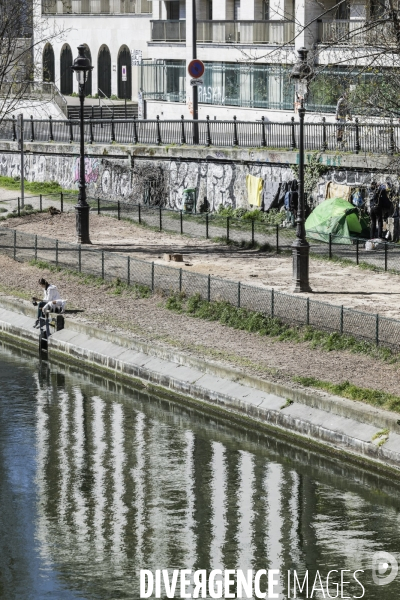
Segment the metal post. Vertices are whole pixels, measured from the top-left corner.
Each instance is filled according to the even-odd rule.
[[[13,121],[12,122],[12,141],[15,142],[17,138],[16,127],[16,123],[15,116],[13,113],[12,117]]]
[[[198,107],[198,88],[195,84],[192,88],[193,119],[193,144],[198,146],[199,142]],[[192,0],[192,58],[193,60],[197,58],[197,27],[196,4],[196,0]]]
[[[97,201],[97,214],[100,215],[100,199],[98,196]]]
[[[304,101],[302,98],[299,110],[299,119],[300,123],[299,140],[299,197],[296,224],[297,224],[296,233],[296,239],[292,245],[293,261],[293,274],[294,292],[312,292],[309,283],[309,245],[306,239],[304,217],[304,205],[305,201],[304,192],[304,121],[305,114]]]
[[[58,267],[58,239],[56,239],[55,242],[55,259],[56,267]]]
[[[84,84],[79,84],[80,112],[80,153],[79,186],[78,202],[75,207],[76,217],[76,226],[77,242],[80,244],[90,244],[89,227],[89,206],[86,199],[85,163],[84,121],[84,101],[85,95],[84,88]]]
[[[207,299],[209,303],[211,299],[211,277],[212,276],[208,275],[208,279],[207,294]]]
[[[181,145],[187,144],[186,143],[185,128],[185,124],[184,117],[185,116],[181,115]]]
[[[154,293],[154,262],[152,262],[151,265],[151,288]]]
[[[233,137],[233,146],[238,146],[239,144],[238,138],[237,121],[237,117],[235,116],[233,116],[233,124],[234,128]]]
[[[227,226],[226,233],[227,243],[229,243],[229,223],[230,217],[227,217]]]
[[[39,199],[39,207],[41,213],[42,211],[42,194],[40,194]]]
[[[392,155],[394,154],[395,146],[394,133],[393,124],[393,120],[391,117],[390,122],[390,129],[389,148],[389,154]]]
[[[206,216],[206,239],[209,239],[209,215],[207,211]]]
[[[159,227],[161,233],[162,230],[162,208],[160,205],[159,210]]]
[[[271,292],[271,318],[274,318],[275,311],[274,310],[274,290],[272,287]]]
[[[359,128],[359,123],[358,118],[355,118],[355,153],[358,154],[360,150]]]
[[[179,291],[181,294],[182,290],[182,268],[180,268],[179,271]]]
[[[52,116],[50,114],[49,116],[49,141],[54,141],[53,130]]]
[[[30,118],[31,120],[31,136],[30,141],[33,142],[35,138],[34,137],[34,125],[33,118],[32,114]]]
[[[138,223],[141,224],[141,205],[139,202],[138,207]]]
[[[340,318],[340,333],[343,334],[344,326],[344,307],[345,306],[341,305]]]
[[[92,119],[89,119],[89,126],[90,140],[90,144],[93,144],[94,139],[93,132],[93,126]],[[93,110],[93,105],[92,108]]]
[[[276,253],[279,253],[279,226],[277,223],[276,228]]]
[[[207,134],[206,139],[206,145],[208,148],[211,144],[211,140],[210,123],[210,118],[208,114],[206,117]]]
[[[19,125],[20,136],[19,140],[20,148],[19,146],[20,152],[20,191],[21,195],[22,207],[24,207],[24,181],[25,179],[24,174],[25,168],[24,170],[25,165],[24,150],[24,119],[22,114],[18,115]]]
[[[295,128],[295,121],[294,117],[291,117],[291,148],[292,150],[296,149],[296,145]]]
[[[265,121],[265,117],[263,116],[261,117],[262,125],[262,147],[266,147],[267,143],[266,142]]]
[[[117,212],[118,220],[120,220],[120,202],[118,199],[117,204]]]
[[[379,314],[376,314],[376,326],[375,337],[376,344],[378,347],[379,343]]]
[[[310,320],[310,301],[308,297],[307,296],[306,303],[306,325],[309,326]]]
[[[183,212],[181,209],[180,214],[180,232],[182,236],[183,233]]]
[[[325,151],[326,151],[327,147],[327,142],[326,123],[326,119],[324,116],[322,119],[322,137],[323,135],[322,144],[322,150]]]
[[[133,124],[133,144],[137,144],[138,142],[137,125],[136,119],[136,115],[134,115]]]
[[[13,257],[15,261],[16,259],[16,230],[14,230],[13,237]]]
[[[255,220],[253,219],[251,220],[252,238],[252,247],[254,247],[255,241]]]
[[[101,265],[102,279],[104,280],[105,261],[105,259],[104,252],[102,249],[101,256]]]
[[[238,288],[237,295],[238,293],[237,300],[237,307],[240,308],[241,306],[241,284],[242,283],[238,282]]]
[[[356,242],[356,265],[359,265],[359,240],[357,237]]]
[[[115,132],[114,117],[114,113],[113,111],[111,118],[111,142],[115,142]]]
[[[34,253],[35,261],[37,261],[37,235],[35,235]]]
[[[80,274],[81,272],[81,246],[79,243],[78,250],[78,270]]]
[[[130,285],[131,272],[130,265],[130,256],[128,256],[127,259],[127,284]]]
[[[162,142],[160,124],[160,119],[158,114],[156,117],[156,143],[157,145],[161,145]]]
[[[62,193],[61,191],[60,196],[60,201],[61,209],[61,213],[63,213],[64,201],[63,191]]]
[[[389,244],[385,243],[384,250],[384,270],[387,271],[388,269],[388,245]]]
[[[18,209],[17,207],[18,216],[20,216],[20,198],[19,196],[17,200],[18,204]]]
[[[333,234],[329,233],[329,259],[333,258],[332,257],[332,235]]]
[[[69,143],[72,143],[74,141],[73,138],[73,129],[72,122],[73,121],[69,120],[69,126],[70,136]]]

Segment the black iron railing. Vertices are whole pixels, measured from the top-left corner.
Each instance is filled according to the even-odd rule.
[[[320,123],[305,123],[305,150],[324,151],[334,151],[339,150],[357,153],[363,152],[393,155],[398,152],[400,145],[400,125],[392,123],[366,123],[355,120],[339,126],[335,123],[327,123],[324,117]],[[87,119],[85,123],[85,143],[109,143],[169,145],[194,145],[194,126],[192,120],[160,120],[157,116],[155,120],[121,119]],[[258,148],[266,147],[271,148],[294,149],[298,147],[299,125],[293,116],[290,122],[272,123],[263,118],[259,121],[251,122],[238,121],[235,116],[231,121],[224,121],[205,119],[198,122],[199,144],[205,146],[218,146]],[[71,143],[79,140],[79,120],[38,120],[32,118],[25,122],[25,140],[44,142],[50,141]],[[0,140],[16,141],[18,136],[16,119],[3,119],[0,125]],[[338,141],[338,126],[342,130],[341,141]]]

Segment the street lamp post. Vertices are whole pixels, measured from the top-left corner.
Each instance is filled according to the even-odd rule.
[[[195,84],[192,88],[193,116],[194,125],[193,134],[193,142],[195,145],[199,143],[199,131],[198,120],[199,116],[198,111],[198,88]],[[192,0],[192,60],[197,59],[197,19],[196,4],[196,0]]]
[[[78,56],[75,60],[71,68],[75,72],[78,83],[80,104],[80,158],[78,203],[75,207],[76,215],[76,223],[77,243],[82,244],[90,244],[89,227],[89,207],[86,198],[85,164],[84,141],[84,111],[85,85],[89,73],[93,68],[88,58],[84,55],[85,47],[83,44],[78,47]]]
[[[311,288],[309,284],[309,244],[306,239],[305,224],[305,206],[304,183],[304,119],[306,111],[304,105],[305,97],[308,90],[308,84],[312,76],[312,70],[307,61],[307,56],[308,52],[305,47],[298,50],[299,60],[295,63],[290,77],[295,81],[296,93],[296,101],[301,102],[298,110],[299,116],[299,177],[298,186],[299,192],[296,225],[296,238],[292,245],[293,267],[293,276],[294,292],[312,292]]]

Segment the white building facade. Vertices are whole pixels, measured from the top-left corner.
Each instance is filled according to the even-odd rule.
[[[235,114],[240,118],[257,118],[269,111],[292,111],[294,94],[289,75],[299,47],[304,46],[310,50],[310,57],[317,66],[332,64],[338,41],[362,23],[373,9],[373,4],[354,4],[325,0],[323,5],[315,0],[196,0],[197,40],[197,55],[206,65],[203,85],[199,87],[200,117],[226,118]],[[78,45],[85,44],[94,68],[86,90],[88,94],[137,100],[140,89],[147,102],[147,116],[151,118],[158,114],[164,118],[190,117],[192,90],[186,68],[193,56],[192,43],[192,0],[42,0],[42,13],[38,16],[56,36],[42,48],[42,63],[37,66],[44,80],[53,81],[65,96],[78,91],[70,68]],[[340,68],[334,67],[328,84],[315,88],[312,100],[315,110],[329,112],[336,103],[342,85]],[[127,82],[122,80],[123,66],[127,71]]]

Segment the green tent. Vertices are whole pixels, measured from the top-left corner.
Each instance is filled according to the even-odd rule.
[[[325,242],[329,242],[329,234],[332,234],[334,243],[347,244],[351,244],[350,236],[360,235],[363,230],[363,226],[360,222],[358,209],[346,200],[341,198],[335,198],[326,200],[317,206],[310,215],[306,221],[305,225],[307,237]]]

